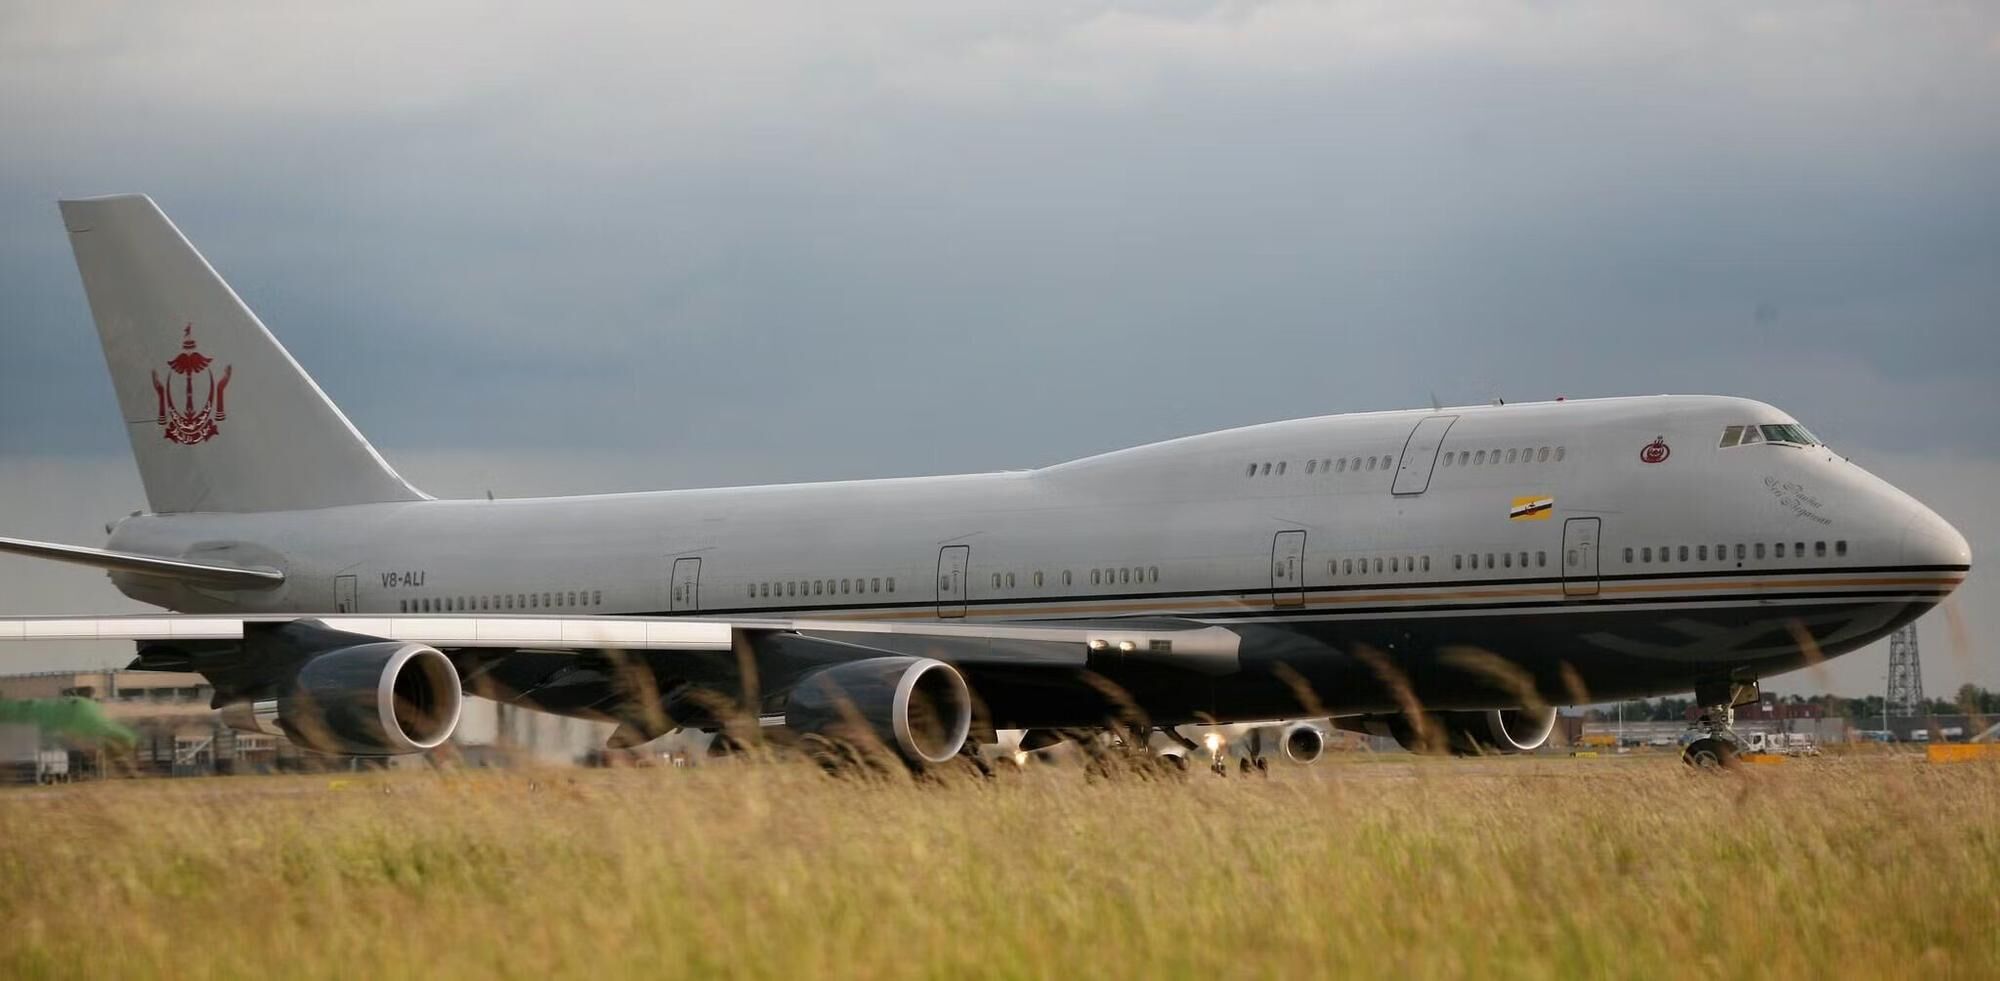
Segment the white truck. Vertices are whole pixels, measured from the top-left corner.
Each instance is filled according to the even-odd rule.
[[[1816,756],[1820,754],[1820,749],[1810,734],[1791,732],[1752,732],[1746,735],[1743,752],[1785,756]]]

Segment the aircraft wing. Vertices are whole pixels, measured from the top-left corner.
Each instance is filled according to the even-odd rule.
[[[524,616],[469,617],[445,615],[218,616],[167,614],[91,618],[57,617],[0,618],[0,642],[132,641],[144,648],[183,644],[213,647],[241,641],[260,626],[277,627],[304,620],[343,633],[424,644],[444,650],[571,652],[728,652],[743,635],[791,634],[850,645],[880,653],[919,654],[957,663],[1033,667],[1086,667],[1094,654],[1182,667],[1208,675],[1235,671],[1239,636],[1225,628],[1178,620],[1017,623],[957,622],[909,623],[800,619],[713,619],[595,616],[530,617]]]

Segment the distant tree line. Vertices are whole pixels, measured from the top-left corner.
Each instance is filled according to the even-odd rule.
[[[1817,705],[1827,717],[1844,718],[1861,728],[1866,728],[1869,720],[1879,720],[1883,714],[1884,696],[1846,697],[1828,694],[1804,696],[1794,694],[1775,697],[1776,704],[1797,706]],[[1960,686],[1954,699],[1933,698],[1927,701],[1924,715],[2000,715],[2000,693],[1968,682]],[[1663,697],[1628,701],[1622,704],[1624,721],[1679,721],[1685,719],[1694,702],[1688,697]],[[1620,717],[1620,705],[1612,704],[1589,709],[1584,716],[1591,721],[1612,721]]]

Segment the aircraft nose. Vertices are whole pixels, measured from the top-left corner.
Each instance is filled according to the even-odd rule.
[[[1969,567],[1971,556],[1969,544],[1960,532],[1940,516],[1925,507],[1910,519],[1904,525],[1902,535],[1902,551],[1905,563],[1911,565]]]

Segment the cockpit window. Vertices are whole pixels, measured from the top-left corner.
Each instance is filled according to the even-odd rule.
[[[1730,425],[1725,427],[1718,445],[1721,448],[1766,443],[1807,447],[1821,445],[1817,438],[1797,423],[1779,424]]]

